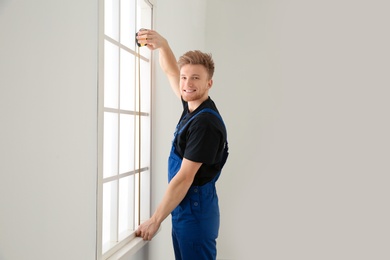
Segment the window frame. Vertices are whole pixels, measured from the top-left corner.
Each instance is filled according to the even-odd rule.
[[[134,38],[134,50],[122,44],[120,39],[121,29],[120,30],[121,17],[118,18],[118,28],[119,39],[113,39],[105,34],[105,0],[99,0],[99,32],[98,47],[99,51],[98,84],[98,169],[97,193],[97,212],[96,221],[97,225],[96,240],[97,238],[96,255],[98,260],[115,259],[120,259],[126,255],[132,254],[142,247],[146,242],[139,238],[135,237],[135,229],[141,222],[150,216],[151,200],[150,202],[152,169],[151,165],[152,155],[151,151],[152,147],[152,82],[153,71],[152,68],[153,60],[153,56],[147,48],[142,49],[135,46],[135,35],[130,36]],[[142,111],[140,101],[135,101],[134,111],[123,111],[118,104],[118,108],[107,108],[104,104],[104,89],[105,85],[104,81],[105,69],[105,46],[108,41],[118,47],[119,52],[123,49],[133,55],[136,62],[134,68],[136,95],[142,90],[137,89],[143,81],[148,82],[149,90],[149,113]],[[127,235],[104,252],[102,239],[103,235],[103,184],[109,182],[106,178],[119,181],[121,177],[134,176],[134,191],[133,189],[135,203],[133,212],[134,216],[134,230],[129,231]],[[119,170],[119,162],[117,175],[105,178],[103,172],[104,168],[103,164],[104,160],[104,116],[106,112],[118,113],[118,119],[124,114],[131,114],[135,116],[135,121],[139,120],[134,126],[134,170],[123,174]],[[141,124],[143,115],[149,120],[148,132],[149,150],[149,162],[146,167],[142,167],[139,154],[141,145],[142,135]],[[150,21],[146,22],[145,28],[153,28],[153,5],[147,0],[135,0],[135,7],[134,30],[138,31],[143,25],[141,18],[137,17],[140,11],[138,5],[145,4],[150,8]],[[142,78],[141,67],[142,69],[141,60],[148,62],[149,70],[149,79]],[[148,180],[145,187],[141,187],[141,180],[143,173],[148,174]],[[146,214],[142,208],[143,216],[141,216],[141,210],[142,204],[147,207]],[[121,0],[117,0],[119,5],[118,16],[122,13],[120,7]],[[141,201],[141,193],[146,195],[146,201]],[[118,72],[120,75],[121,66],[119,57],[118,68]],[[116,198],[118,206],[120,200],[118,195]],[[120,79],[118,79],[118,89],[120,89]],[[144,56],[146,52],[150,56]],[[120,94],[118,94],[118,100],[120,100]],[[116,212],[119,214],[119,206]],[[122,54],[118,53],[118,57]],[[120,234],[116,234],[118,238]]]

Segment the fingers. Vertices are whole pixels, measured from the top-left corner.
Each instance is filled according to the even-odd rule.
[[[147,230],[143,230],[143,228],[141,227],[135,232],[137,233],[135,233],[137,237],[141,237],[143,240],[147,241],[151,241],[153,237],[153,235],[149,232]]]
[[[149,39],[150,42],[151,38],[151,35],[152,31],[147,29],[140,29],[137,33],[137,37],[136,37],[139,44],[143,45],[142,46],[147,44]]]
[[[149,219],[140,225],[135,233],[137,237],[142,237],[144,241],[145,240],[148,241],[152,240],[152,239],[158,230],[160,223],[156,223],[153,219]]]
[[[136,236],[138,237],[142,237],[141,238],[146,241],[151,241],[153,236],[147,232],[140,232],[137,234],[136,232]]]
[[[163,43],[163,39],[156,31],[147,29],[141,29],[137,34],[137,41],[139,45],[144,46],[146,45],[149,49],[153,50],[161,47]]]
[[[143,240],[147,241],[151,241],[152,237],[150,234],[144,234],[146,235],[142,236]]]
[[[146,29],[142,29],[136,33],[136,42],[139,47],[143,47],[143,46],[147,45],[147,36],[143,34],[148,31]]]

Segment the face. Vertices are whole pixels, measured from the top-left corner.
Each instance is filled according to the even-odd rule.
[[[200,103],[208,98],[208,92],[212,85],[212,79],[209,79],[208,74],[206,68],[202,65],[198,65],[186,64],[181,68],[180,73],[180,89],[182,97],[185,101],[190,102],[199,101]]]

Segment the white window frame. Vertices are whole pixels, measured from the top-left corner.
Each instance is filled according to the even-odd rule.
[[[152,28],[153,12],[153,6],[148,0],[99,0],[99,66],[98,97],[98,154],[97,221],[97,260],[104,260],[121,259],[134,253],[146,243],[140,238],[135,237],[135,231],[140,223],[150,217],[151,144],[151,113],[152,53],[145,47],[138,48],[135,43],[135,32],[142,28]],[[117,61],[117,93],[113,93],[117,98],[118,104],[113,106],[105,104],[105,96],[110,90],[105,84],[106,70],[105,59],[108,55],[107,46],[111,46],[118,50]],[[108,175],[105,166],[105,150],[110,145],[105,136],[105,129],[108,125],[108,120],[104,121],[107,114],[118,118],[112,126],[117,129],[117,151],[113,153],[116,156],[114,160],[116,172]],[[120,160],[125,161],[121,156],[121,151],[120,147],[122,139],[129,141],[129,136],[122,138],[124,131],[121,131],[121,117],[135,117],[129,135],[133,140],[132,147],[133,151],[132,162],[132,169],[121,172]],[[131,209],[127,213],[131,212],[130,220],[125,219],[130,223],[126,231],[119,234],[120,202],[120,182],[126,178],[133,179],[127,190],[130,195],[127,199],[132,202],[127,204]],[[135,87],[132,93],[134,109],[122,109],[121,104],[123,97],[121,91],[121,78],[124,66],[133,76]],[[111,217],[109,223],[110,242],[103,244],[103,236],[108,237],[103,228],[107,211]],[[123,53],[134,56],[134,66],[128,68],[120,62]],[[106,24],[107,17],[116,20],[115,33],[107,33]],[[110,184],[113,189],[110,193],[104,193],[104,184]],[[107,198],[107,194],[113,195],[109,198],[110,211],[103,206]],[[136,14],[130,22],[126,12],[130,10]],[[123,27],[132,24],[129,34]],[[130,3],[135,2],[134,10],[129,9]],[[106,7],[112,12],[107,15]],[[149,103],[145,102],[145,96],[149,99]],[[142,14],[147,12],[146,19]],[[142,99],[138,96],[142,95]]]

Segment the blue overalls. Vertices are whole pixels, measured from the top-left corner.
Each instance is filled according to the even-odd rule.
[[[216,191],[215,184],[220,175],[221,170],[213,180],[201,186],[191,186],[186,195],[179,205],[172,211],[172,237],[175,255],[176,260],[212,260],[216,259],[216,238],[218,237],[219,225],[219,212],[218,199]],[[184,126],[178,129],[180,122],[176,129],[168,163],[168,181],[170,182],[179,170],[183,159],[178,153],[175,146],[175,141],[178,135],[186,126],[190,122],[198,115],[205,112],[211,113],[218,117],[223,122],[222,118],[213,109],[205,108],[193,116]],[[221,169],[227,158],[228,154],[228,148],[226,143]]]

